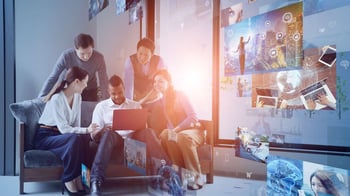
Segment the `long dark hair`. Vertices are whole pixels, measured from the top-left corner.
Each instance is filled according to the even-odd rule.
[[[46,102],[50,100],[53,95],[61,91],[67,86],[77,79],[81,81],[81,80],[85,79],[88,74],[88,72],[81,68],[76,66],[72,66],[67,70],[65,80],[63,80],[51,89],[50,93],[46,96],[44,101]]]
[[[171,116],[172,112],[173,112],[176,96],[176,92],[173,86],[172,79],[170,74],[167,70],[163,69],[160,69],[162,70],[158,70],[155,74],[154,77],[159,76],[163,77],[169,84],[169,86],[167,90],[166,91],[163,96],[164,96],[165,100],[165,107],[167,114]]]
[[[322,185],[325,189],[327,194],[330,194],[334,196],[340,196],[340,195],[336,188],[334,183],[331,178],[332,175],[336,175],[332,172],[325,171],[319,170],[316,171],[310,175],[310,183],[312,187],[312,178],[315,177],[320,181]]]

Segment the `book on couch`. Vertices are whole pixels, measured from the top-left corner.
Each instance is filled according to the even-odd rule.
[[[147,166],[146,157],[146,143],[136,140],[130,138],[126,138],[124,141],[125,155],[125,159],[126,167],[131,169],[136,172],[143,175],[146,175],[146,164]]]

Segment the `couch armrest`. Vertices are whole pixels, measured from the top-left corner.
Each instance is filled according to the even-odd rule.
[[[24,129],[25,126],[23,122],[19,122],[19,141],[20,139],[19,148],[19,153],[21,162],[19,163],[23,163],[22,160],[23,160],[24,152],[24,133],[25,129],[24,131],[25,127]]]
[[[201,154],[202,158],[200,157],[199,157],[201,164],[203,174],[204,172],[207,176],[207,183],[212,184],[213,182],[214,169],[213,166],[213,144],[214,146],[213,137],[214,139],[213,125],[212,121],[208,120],[199,120],[199,121],[201,125],[204,129],[204,144],[200,147],[198,148],[203,152],[198,153]]]

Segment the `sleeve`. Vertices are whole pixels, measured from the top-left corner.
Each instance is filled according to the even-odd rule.
[[[328,108],[329,107],[334,110],[336,110],[336,103],[331,102],[328,104]]]
[[[79,118],[78,121],[75,118],[75,120],[72,125],[71,125],[67,119],[67,106],[66,108],[59,99],[51,99],[51,104],[53,104],[53,116],[58,128],[62,134],[67,133],[75,133],[82,134],[87,133],[87,128],[84,128],[76,125],[76,123],[79,123],[80,119],[80,116],[76,116],[76,118]],[[76,111],[77,112],[76,115],[79,115],[80,113]]]
[[[103,113],[104,115],[102,108],[103,108],[101,104],[102,103],[104,102],[99,102],[101,103],[97,104],[93,112],[92,119],[92,123],[98,124],[97,125],[101,128],[102,128],[106,125],[104,125]]]
[[[181,93],[177,92],[177,95],[176,95],[180,105],[180,107],[182,107],[186,115],[186,118],[176,126],[180,128],[180,130],[191,128],[198,122],[198,119],[196,114],[187,96],[183,93]]]
[[[159,59],[158,68],[157,66],[158,70],[164,69],[167,69],[166,63],[165,65],[163,58],[162,60],[161,56]]]
[[[102,99],[107,99],[109,97],[108,92],[108,78],[106,69],[106,65],[103,54],[102,56],[101,54],[101,58],[98,73],[99,82],[102,95]]]
[[[133,67],[131,61],[129,56],[125,63],[124,81],[125,89],[125,97],[129,99],[133,100],[134,82],[134,72]]]
[[[42,97],[47,95],[51,90],[57,82],[60,75],[63,71],[65,68],[65,57],[64,53],[62,53],[56,62],[55,66],[54,64],[54,68],[52,71],[49,76],[44,83],[43,87],[42,88],[39,93],[38,97]]]
[[[81,110],[82,98],[81,94],[75,94],[74,98],[75,100],[75,102],[77,102],[75,110],[74,120],[72,124],[73,127],[81,127]]]

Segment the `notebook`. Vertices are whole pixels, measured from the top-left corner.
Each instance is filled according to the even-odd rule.
[[[257,96],[257,102],[258,104],[261,100],[263,103],[263,107],[266,108],[277,108],[278,102],[278,90],[274,89],[260,88],[256,88]]]
[[[116,131],[119,130],[131,130],[136,131],[141,130],[146,128],[148,112],[147,109],[121,109],[119,110],[114,110],[113,112],[113,116],[112,129]]]
[[[301,91],[301,93],[300,97],[302,101],[302,102],[306,109],[309,109],[307,105],[306,100],[311,99],[315,101],[316,101],[316,106],[315,110],[318,110],[327,107],[326,105],[319,104],[316,100],[318,99],[317,95],[321,93],[325,94],[326,96],[331,102],[336,103],[336,100],[326,83],[326,79],[324,79],[307,87]]]

